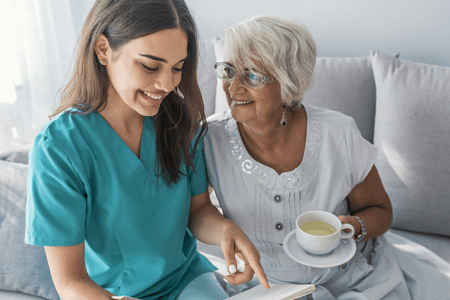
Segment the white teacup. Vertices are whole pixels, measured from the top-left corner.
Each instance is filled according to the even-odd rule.
[[[354,235],[355,231],[354,227],[349,224],[342,224],[338,217],[328,212],[322,211],[311,211],[301,214],[296,221],[296,238],[299,243],[307,253],[315,255],[324,256],[330,255],[335,248],[339,245],[342,238],[350,238]],[[303,225],[305,225],[317,223],[317,221],[326,223],[325,227],[330,225],[335,228],[335,233],[328,234],[326,231],[322,233],[327,235],[316,235],[307,233],[300,228]],[[349,234],[341,231],[345,229],[350,229]],[[314,232],[309,229],[305,229],[313,234]]]

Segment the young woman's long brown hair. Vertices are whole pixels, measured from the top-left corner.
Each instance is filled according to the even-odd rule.
[[[157,156],[159,163],[155,167],[155,172],[158,176],[163,175],[169,185],[178,181],[181,172],[179,167],[182,162],[195,171],[192,160],[196,147],[205,134],[207,129],[203,103],[196,76],[197,62],[197,33],[194,21],[184,1],[180,0],[97,0],[86,19],[82,31],[74,64],[73,74],[61,93],[61,103],[51,117],[53,117],[71,107],[76,108],[83,114],[93,113],[104,108],[107,100],[109,81],[105,67],[99,61],[94,50],[95,43],[100,34],[104,34],[108,39],[109,44],[115,55],[120,55],[120,50],[127,42],[165,29],[181,27],[188,33],[188,57],[184,64],[181,82],[177,88],[173,91],[162,101],[158,114],[153,118],[156,131]],[[195,139],[194,148],[190,143]]]

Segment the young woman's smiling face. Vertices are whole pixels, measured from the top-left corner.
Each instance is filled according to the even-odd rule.
[[[187,56],[188,40],[186,32],[180,28],[162,30],[157,32],[131,41],[124,45],[117,53],[113,54],[106,41],[102,41],[102,36],[97,43],[97,54],[100,60],[104,58],[101,53],[106,53],[107,62],[106,67],[110,82],[107,106],[112,105],[121,111],[130,109],[143,116],[152,116],[157,114],[161,103],[164,99],[181,81],[183,64]]]

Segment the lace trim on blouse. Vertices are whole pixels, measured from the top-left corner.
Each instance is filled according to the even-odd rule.
[[[234,162],[239,166],[241,171],[247,176],[252,177],[259,184],[268,188],[290,190],[298,189],[308,183],[312,175],[319,156],[322,137],[322,130],[320,121],[313,119],[308,119],[307,126],[307,137],[303,159],[300,165],[293,170],[279,175],[275,170],[256,161],[249,155],[242,142],[236,122],[232,117],[225,121],[225,130],[228,137],[228,143]]]

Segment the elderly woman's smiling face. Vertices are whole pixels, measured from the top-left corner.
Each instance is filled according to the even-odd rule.
[[[281,112],[280,108],[282,104],[281,99],[280,86],[278,82],[266,83],[264,87],[257,89],[250,88],[243,84],[239,75],[236,74],[232,81],[223,80],[222,82],[224,91],[226,95],[228,104],[229,104],[233,118],[238,122],[246,123],[251,122],[259,123],[274,122],[274,115],[279,115]],[[244,66],[236,66],[229,62],[224,63],[234,68],[239,74],[248,68]],[[255,64],[258,68],[259,71],[267,77],[272,77],[262,66],[260,62],[255,62]]]

